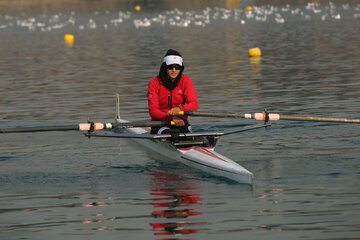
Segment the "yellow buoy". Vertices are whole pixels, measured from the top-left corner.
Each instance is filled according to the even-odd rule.
[[[136,5],[134,9],[137,11],[140,11],[141,10],[141,6],[137,5],[137,7]]]
[[[260,48],[256,47],[258,48],[253,48],[249,49],[248,53],[249,57],[259,57],[261,56],[261,52]]]
[[[64,40],[67,45],[72,46],[73,46],[74,42],[74,36],[70,34],[66,34],[65,36],[64,34]]]
[[[247,6],[246,9],[246,11],[252,11],[252,7],[251,6]]]

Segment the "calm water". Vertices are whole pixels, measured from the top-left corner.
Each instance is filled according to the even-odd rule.
[[[297,115],[360,118],[360,3],[355,1],[317,4],[309,3],[289,5],[280,1],[264,5],[252,2],[226,1],[207,5],[205,1],[177,6],[172,1],[139,2],[143,9],[139,12],[133,10],[135,3],[125,1],[100,5],[90,1],[88,5],[74,4],[71,9],[60,5],[53,9],[12,6],[0,12],[0,128],[77,123],[88,119],[112,121],[115,115],[115,93],[121,94],[121,117],[131,120],[148,119],[146,96],[147,82],[158,73],[162,57],[168,48],[175,48],[183,54],[185,61],[185,72],[195,83],[201,111],[258,112],[266,108],[270,111]],[[78,132],[62,132],[0,135],[0,239],[215,239],[360,239],[360,174],[359,125],[303,122],[276,122],[269,128],[225,137],[220,140],[216,151],[232,158],[255,174],[255,181],[252,187],[213,177],[149,154],[127,140],[89,139]],[[198,118],[192,117],[193,130],[220,130],[255,122],[247,120]],[[253,47],[261,47],[262,59],[248,60],[247,51]],[[75,45],[69,48],[62,39],[67,32],[75,35]],[[254,6],[252,12],[244,11],[248,4]]]

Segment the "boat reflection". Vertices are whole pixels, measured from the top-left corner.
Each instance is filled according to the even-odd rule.
[[[163,172],[157,172],[152,174],[151,191],[151,195],[154,196],[152,200],[152,205],[156,208],[161,208],[151,212],[155,222],[150,223],[155,236],[172,236],[176,235],[176,239],[181,240],[182,235],[197,234],[200,230],[199,225],[207,224],[207,221],[191,221],[191,217],[202,215],[202,214],[198,206],[201,201],[198,191],[198,187],[194,181],[185,179],[176,174],[170,174]],[[175,238],[161,238],[160,240],[166,240],[173,239]]]

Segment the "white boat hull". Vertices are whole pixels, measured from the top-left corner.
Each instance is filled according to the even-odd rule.
[[[214,147],[206,147],[194,146],[187,148],[177,148],[168,141],[159,139],[133,139],[137,142],[148,149],[166,157],[182,163],[193,168],[203,171],[215,176],[219,176],[233,180],[240,183],[252,184],[253,180],[253,174],[232,160],[214,151]],[[134,134],[140,134],[149,133],[150,128],[126,128],[127,131]],[[120,123],[127,122],[126,120],[120,119],[116,119]]]

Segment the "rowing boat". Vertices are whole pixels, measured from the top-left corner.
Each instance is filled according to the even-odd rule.
[[[241,183],[252,184],[254,177],[252,173],[234,161],[220,154],[215,151],[215,146],[218,139],[221,136],[237,132],[240,132],[268,126],[267,124],[257,124],[226,132],[210,132],[188,133],[166,134],[150,134],[150,127],[141,127],[127,128],[125,129],[128,134],[110,132],[112,133],[89,133],[88,136],[95,137],[129,138],[131,138],[141,146],[153,152],[155,152],[169,159],[179,162],[188,166],[215,176],[226,178]],[[117,124],[123,124],[129,121],[120,118],[116,118]]]
[[[222,132],[208,132],[188,133],[170,132],[170,134],[150,134],[151,127],[129,127],[123,128],[128,133],[97,133],[89,132],[86,136],[93,137],[129,138],[137,142],[140,146],[167,158],[179,162],[188,166],[215,176],[226,178],[240,183],[253,184],[254,174],[234,161],[220,154],[215,151],[215,146],[220,136],[261,128],[269,126],[265,121],[265,123],[237,128]],[[116,116],[116,125],[125,125],[131,122],[120,118],[120,102],[119,95],[117,95],[116,102],[117,113]]]
[[[165,134],[164,136],[156,135],[153,139],[143,140],[138,140],[137,142],[148,149],[164,156],[193,168],[203,171],[212,175],[223,177],[242,183],[252,184],[254,178],[252,173],[234,161],[214,151],[216,142],[221,133],[216,133],[188,134],[184,134],[187,136],[179,136],[179,139],[175,140],[173,136]],[[125,130],[130,133],[138,135],[149,134],[151,128],[128,128]],[[120,118],[115,120],[120,123],[126,122],[127,121]]]

